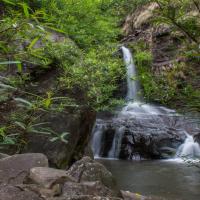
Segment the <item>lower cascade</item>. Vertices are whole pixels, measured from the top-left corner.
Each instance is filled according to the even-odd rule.
[[[196,142],[194,140],[193,136],[190,135],[186,133],[187,138],[186,139],[184,143],[179,147],[177,153],[177,157],[188,158],[200,158],[200,145]]]
[[[111,116],[102,115],[97,118],[93,132],[92,147],[95,157],[102,157],[116,159],[126,159],[130,160],[145,159],[150,159],[171,158],[177,155],[181,157],[185,156],[196,157],[200,157],[200,148],[198,143],[196,143],[191,135],[198,133],[200,127],[194,121],[184,116],[178,114],[173,110],[161,106],[145,103],[142,101],[139,83],[135,78],[137,74],[132,55],[129,49],[122,47],[123,56],[127,71],[127,94],[126,98],[128,102],[119,112],[116,112]],[[185,134],[186,132],[192,134]]]

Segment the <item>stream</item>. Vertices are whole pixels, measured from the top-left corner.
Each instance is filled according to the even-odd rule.
[[[168,200],[200,200],[200,168],[193,167],[181,162],[165,161],[133,161],[111,160],[98,160],[103,164],[110,170],[116,179],[119,186],[122,190],[129,191],[141,194],[148,196],[156,196],[165,198]]]
[[[200,146],[195,140],[193,136],[200,132],[200,127],[196,120],[187,116],[181,115],[174,110],[158,105],[144,102],[142,96],[140,84],[137,78],[137,71],[132,54],[125,46],[121,48],[127,72],[127,86],[126,105],[119,111],[114,112],[111,116],[98,115],[93,131],[92,147],[95,158],[106,166],[113,174],[116,178],[118,184],[121,189],[149,196],[153,195],[163,197],[169,200],[196,200],[200,199],[200,168],[194,166],[190,166],[185,162],[197,162],[200,157]]]

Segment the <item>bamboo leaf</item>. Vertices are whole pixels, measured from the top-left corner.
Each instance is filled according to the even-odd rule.
[[[53,142],[57,141],[59,138],[57,137],[53,137],[55,138],[51,138],[50,141]]]
[[[22,103],[28,106],[32,107],[34,105],[32,103],[24,99],[20,98],[14,98],[15,101]]]
[[[47,27],[47,28],[55,31],[61,33],[66,33],[66,32],[60,29],[54,27],[48,26]]]
[[[16,88],[6,84],[0,83],[0,88],[7,89],[15,90]]]
[[[0,62],[0,65],[5,65],[16,64],[20,64],[22,62],[18,61],[2,61],[4,62]]]
[[[16,122],[13,123],[18,126],[24,130],[26,130],[26,126],[21,122],[16,121]]]
[[[49,122],[44,122],[42,123],[38,123],[31,126],[33,127],[38,126],[45,125],[49,124]]]
[[[28,18],[30,17],[29,8],[29,6],[25,3],[17,3],[22,6],[24,13],[25,17]]]
[[[17,63],[17,66],[18,72],[22,72],[22,64],[21,63]]]
[[[29,50],[32,49],[37,42],[40,38],[41,37],[38,37],[34,38],[28,47]]]
[[[15,5],[15,3],[9,0],[4,0],[2,1],[11,5]]]
[[[31,128],[30,127],[29,132],[39,134],[47,135],[51,135],[51,133],[50,132],[44,131],[41,129],[42,130],[38,130]]]

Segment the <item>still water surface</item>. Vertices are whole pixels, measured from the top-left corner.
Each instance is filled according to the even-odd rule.
[[[169,161],[132,161],[110,160],[97,160],[103,164],[112,172],[116,179],[120,188],[123,190],[127,190],[145,195],[153,195],[157,196],[164,197],[169,200],[200,200],[200,168],[188,166],[187,164],[179,162]]]

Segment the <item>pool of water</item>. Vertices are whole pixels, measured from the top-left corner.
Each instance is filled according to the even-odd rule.
[[[112,173],[115,177],[118,183],[119,187],[123,190],[127,190],[149,196],[149,195],[153,195],[163,197],[169,200],[200,200],[200,168],[194,167],[182,162],[168,161],[132,161],[110,160],[98,159],[98,161],[105,165]]]

